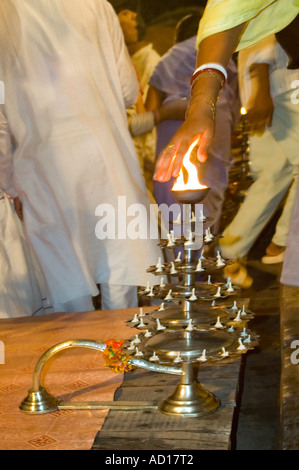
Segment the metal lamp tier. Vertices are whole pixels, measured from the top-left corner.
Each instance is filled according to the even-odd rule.
[[[126,324],[130,327],[139,330],[139,333],[125,343],[127,353],[161,366],[180,365],[182,372],[181,379],[173,394],[159,404],[160,411],[166,414],[188,417],[199,417],[215,411],[220,407],[220,400],[201,386],[197,379],[198,368],[202,363],[219,361],[229,358],[233,358],[248,351],[256,346],[258,339],[254,333],[247,329],[247,323],[254,315],[250,312],[246,311],[244,307],[239,309],[235,300],[232,306],[219,305],[219,303],[240,291],[229,282],[214,284],[211,280],[211,274],[229,264],[218,253],[216,258],[206,259],[202,254],[195,260],[196,245],[192,243],[192,233],[189,238],[181,237],[176,240],[171,232],[166,240],[162,240],[160,245],[163,249],[184,248],[184,259],[179,256],[172,262],[162,263],[160,258],[157,265],[149,267],[148,272],[163,277],[159,285],[147,286],[140,290],[140,295],[161,302],[157,309],[146,314],[142,310]],[[191,213],[193,214],[194,205],[205,197],[209,189],[175,193],[178,202],[191,204]],[[207,228],[203,244],[209,244],[214,238]],[[196,283],[196,276],[203,273],[208,274],[208,280]],[[179,282],[164,283],[164,278],[178,277]]]

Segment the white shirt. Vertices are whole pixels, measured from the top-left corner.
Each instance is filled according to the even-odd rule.
[[[1,107],[0,124],[0,188],[12,195],[18,194],[23,204],[25,231],[45,277],[50,298],[57,303],[64,302],[86,295],[98,295],[97,283],[109,283],[119,285],[144,285],[155,280],[146,271],[149,265],[156,263],[160,253],[156,240],[126,238],[126,227],[122,227],[122,239],[118,238],[117,224],[119,216],[127,222],[126,209],[137,203],[148,210],[149,203],[135,148],[128,130],[126,108],[135,102],[139,89],[135,71],[125,45],[118,19],[111,5],[105,0],[6,0],[1,2],[2,14],[0,20],[0,78],[6,84],[5,105]],[[100,204],[109,204],[116,224],[115,239],[100,240],[96,226],[104,217],[95,214]],[[126,206],[119,206],[119,195]],[[147,211],[144,222],[149,224]]]
[[[284,50],[276,40],[274,35],[272,35],[252,46],[239,52],[239,61],[238,65],[239,73],[240,93],[242,103],[245,107],[251,94],[251,87],[249,69],[252,64],[264,63],[269,65],[269,70],[270,90],[272,98],[291,90],[293,82],[299,79],[299,70],[287,70],[288,61],[288,57]]]

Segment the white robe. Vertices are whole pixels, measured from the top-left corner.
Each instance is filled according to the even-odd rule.
[[[29,248],[22,232],[21,222],[12,207],[11,203],[7,197],[0,190],[0,271],[1,275],[0,290],[0,318],[14,318],[26,316],[37,315],[44,313],[43,303],[41,289],[37,282],[39,278],[34,261],[32,258]]]
[[[0,0],[0,78],[5,84],[5,104],[1,107],[0,126],[0,188],[13,196],[19,195],[23,204],[25,232],[38,260],[45,279],[50,300],[56,304],[87,295],[98,295],[97,283],[121,285],[145,285],[147,281],[154,282],[153,276],[146,273],[147,268],[161,256],[157,239],[141,238],[140,231],[150,227],[148,198],[133,142],[128,130],[126,108],[135,102],[138,92],[136,75],[127,51],[118,19],[111,5],[104,0]],[[100,204],[108,204],[115,213],[116,227],[115,239],[100,240],[96,235],[97,223],[103,221],[103,217],[95,214]],[[117,222],[119,217],[130,223],[131,217],[126,217],[125,208],[134,208],[133,204],[142,204],[136,209],[147,208],[146,217],[136,229],[137,233],[134,240],[134,230],[127,234],[124,225],[120,225],[122,232],[118,238]],[[156,221],[151,218],[153,233],[156,234]],[[113,216],[109,223],[110,237],[113,230]],[[11,139],[15,147],[10,149]]]

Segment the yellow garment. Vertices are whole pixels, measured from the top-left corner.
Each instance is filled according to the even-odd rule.
[[[299,0],[209,0],[202,19],[199,25],[197,40],[197,47],[202,40],[211,35],[217,33],[231,29],[243,23],[249,22],[238,45],[237,50],[243,49],[252,45],[271,34],[278,32],[292,22],[299,12]]]

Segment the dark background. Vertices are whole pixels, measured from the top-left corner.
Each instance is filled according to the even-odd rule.
[[[172,12],[176,9],[188,7],[204,7],[208,1],[204,0],[138,0],[139,4],[139,10],[143,18],[148,25],[155,21],[158,17],[168,12]]]

